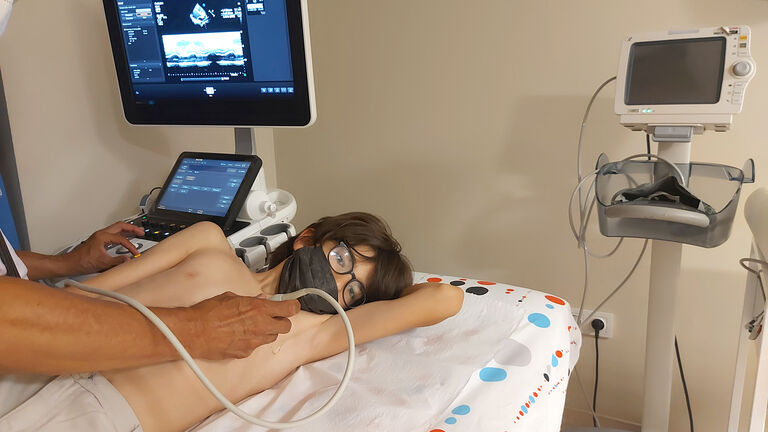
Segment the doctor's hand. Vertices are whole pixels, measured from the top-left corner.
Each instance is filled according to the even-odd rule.
[[[193,328],[189,338],[182,338],[181,342],[190,352],[193,357],[214,360],[233,358],[244,358],[250,355],[256,347],[275,341],[279,334],[288,333],[291,328],[291,321],[287,318],[299,312],[300,306],[298,300],[282,301],[272,301],[261,298],[240,296],[227,292],[184,309],[180,318],[186,322],[180,326]]]
[[[125,235],[144,236],[144,229],[124,222],[117,222],[93,233],[89,238],[63,257],[69,269],[68,275],[78,275],[94,273],[106,270],[130,259],[126,255],[114,257],[109,255],[105,248],[110,245],[117,244],[124,246],[133,255],[138,255],[138,251]]]

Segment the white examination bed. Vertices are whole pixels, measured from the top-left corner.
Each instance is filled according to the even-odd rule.
[[[347,389],[335,406],[317,421],[290,431],[442,431],[446,432],[471,431],[559,431],[570,372],[578,358],[581,336],[572,317],[569,305],[558,297],[527,289],[490,282],[417,273],[414,282],[439,281],[463,287],[465,291],[464,304],[459,314],[435,326],[416,329],[359,346],[353,377]],[[330,397],[338,384],[345,367],[345,353],[301,367],[273,388],[250,398],[239,405],[246,411],[264,419],[285,421],[303,417],[315,411]],[[195,432],[234,431],[262,431],[266,429],[247,424],[228,412],[219,412],[194,428]]]

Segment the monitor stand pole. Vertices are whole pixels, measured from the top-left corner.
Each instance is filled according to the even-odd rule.
[[[651,261],[646,344],[643,413],[642,422],[642,432],[667,432],[669,427],[671,388],[675,355],[674,349],[676,305],[678,296],[682,254],[682,244],[667,241],[653,240]],[[678,141],[660,136],[654,133],[654,140],[659,142],[658,156],[676,164],[688,164],[690,160],[690,139]],[[690,175],[686,165],[680,168],[686,176]]]
[[[274,136],[272,128],[258,128],[234,127],[235,149],[235,153],[239,154],[254,155],[263,155],[270,160],[274,160]],[[265,172],[270,171],[266,165],[263,165],[255,180],[251,190],[267,192],[267,180]],[[269,181],[271,187],[275,187],[276,182],[275,173],[271,171]]]

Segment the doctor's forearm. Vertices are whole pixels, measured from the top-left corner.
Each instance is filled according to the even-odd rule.
[[[54,375],[141,366],[176,359],[178,355],[151,323],[130,307],[117,303],[93,299],[58,290],[37,283],[0,276],[0,373],[33,373]],[[183,340],[193,333],[177,317],[179,310],[152,308]]]
[[[66,260],[64,256],[54,255],[45,255],[27,251],[17,251],[17,254],[28,269],[28,278],[31,280],[38,280],[56,277],[71,276],[76,273],[71,267],[70,263]]]

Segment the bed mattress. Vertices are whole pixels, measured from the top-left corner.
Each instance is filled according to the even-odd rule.
[[[465,292],[464,303],[459,313],[437,325],[412,330],[358,346],[355,369],[349,386],[334,407],[322,417],[306,425],[288,430],[305,432],[330,431],[413,431],[436,432],[485,431],[559,431],[570,373],[578,359],[581,337],[567,303],[558,297],[534,290],[488,281],[421,273],[415,273],[414,282],[434,281],[460,286]],[[303,366],[272,388],[241,402],[240,407],[257,417],[273,421],[286,421],[305,417],[321,407],[335,391],[346,365],[346,353]],[[192,429],[199,432],[230,431],[263,431],[267,429],[247,424],[229,412],[219,412]]]

